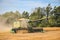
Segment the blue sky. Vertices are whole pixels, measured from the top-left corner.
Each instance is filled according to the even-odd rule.
[[[0,0],[0,14],[4,13],[8,11],[16,11],[17,10],[22,13],[24,11],[28,11],[29,12],[33,11],[34,8],[39,7],[46,7],[50,2],[52,7],[53,5],[53,7],[56,6],[60,6],[60,1],[58,0]]]

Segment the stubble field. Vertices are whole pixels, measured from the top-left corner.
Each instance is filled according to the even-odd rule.
[[[4,32],[0,32],[0,40],[60,40],[60,28],[52,27],[54,28],[49,27],[51,28],[44,28],[44,33],[39,32],[31,33],[21,33],[19,32],[15,34],[16,33]]]

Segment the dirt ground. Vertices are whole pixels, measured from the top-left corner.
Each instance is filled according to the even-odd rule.
[[[3,32],[0,33],[0,40],[60,40],[60,28],[55,28],[57,27],[53,28],[44,28],[45,32],[44,30],[44,33],[39,32],[31,33],[19,33],[19,32],[15,34],[16,33],[5,32],[1,33]]]

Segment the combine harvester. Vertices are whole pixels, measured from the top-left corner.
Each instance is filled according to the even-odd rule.
[[[43,28],[41,27],[35,27],[31,26],[30,22],[36,22],[37,20],[36,21],[34,20],[35,21],[27,19],[23,18],[17,20],[13,23],[12,30],[11,31],[15,33],[18,33],[19,30],[21,33],[22,29],[24,31],[30,32],[28,33],[37,32],[43,32]],[[39,21],[41,21],[40,19]]]

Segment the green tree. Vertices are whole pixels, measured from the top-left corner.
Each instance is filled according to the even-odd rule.
[[[55,6],[51,12],[52,15],[50,15],[50,19],[49,20],[50,26],[54,27],[55,26],[60,26],[60,12],[59,7],[60,9],[59,5],[58,7]]]
[[[14,16],[16,17],[14,18],[18,18],[16,19],[21,18],[21,15],[19,11],[16,11]]]
[[[50,12],[52,8],[51,7],[49,3],[47,7],[46,8],[46,10],[47,20],[48,22],[48,17]]]
[[[56,24],[56,26],[60,26],[60,6],[56,7],[54,7],[54,13]]]
[[[29,16],[29,13],[24,11],[22,14],[23,19],[24,18],[27,18],[28,20]]]
[[[37,7],[39,8],[35,8],[35,10],[33,12],[32,14],[31,12],[30,19],[35,20],[40,19],[45,15],[41,12],[43,11],[41,9],[43,8]]]

